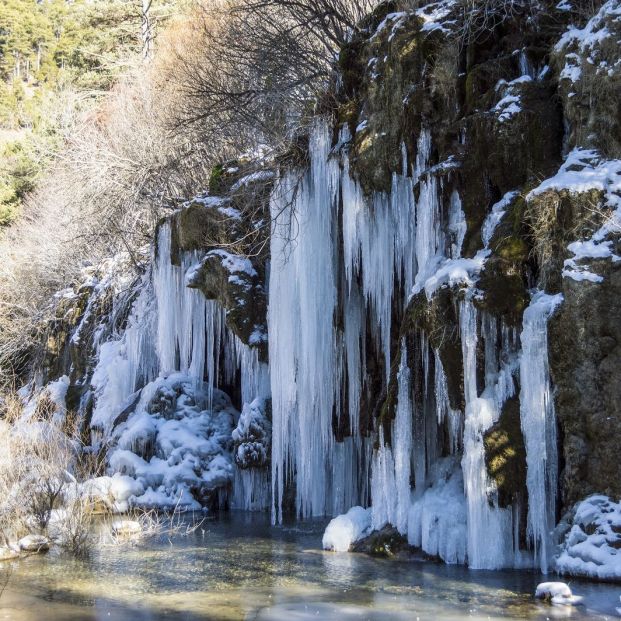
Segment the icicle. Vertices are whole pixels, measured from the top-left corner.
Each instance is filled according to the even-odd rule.
[[[521,425],[526,448],[528,503],[527,534],[534,547],[535,557],[543,573],[547,573],[551,559],[551,531],[555,525],[556,491],[558,477],[556,423],[548,366],[547,321],[563,300],[562,293],[553,296],[537,291],[525,312],[521,337],[522,353],[520,364],[520,379],[521,383],[520,402]]]
[[[359,432],[359,422],[363,375],[363,368],[364,352],[362,345],[365,340],[365,324],[363,314],[364,310],[362,297],[356,284],[353,284],[348,293],[344,311],[344,341],[347,371],[348,401],[348,409],[351,434],[356,437]]]
[[[499,414],[496,408],[496,399],[492,391],[488,390],[480,397],[478,396],[476,355],[477,347],[477,312],[470,299],[460,302],[460,331],[464,364],[464,385],[466,405],[464,435],[464,450],[462,465],[468,513],[468,558],[469,566],[476,569],[495,569],[514,565],[512,538],[512,510],[502,509],[490,504],[490,497],[494,492],[494,488],[487,476],[483,438],[484,432],[492,426]]]
[[[418,270],[416,276],[415,283],[424,283],[426,279],[434,273],[436,266],[441,259],[444,246],[444,238],[441,228],[439,197],[436,177],[427,173],[431,148],[431,137],[430,132],[427,128],[423,128],[419,136],[414,181],[419,183],[420,190],[416,213],[415,253]]]
[[[313,130],[310,143],[311,165],[309,171],[299,180],[290,172],[278,183],[272,197],[271,212],[274,220],[271,241],[270,304],[268,314],[273,423],[272,481],[274,502],[273,520],[282,520],[282,500],[289,469],[296,475],[296,509],[300,516],[323,515],[327,510],[333,440],[332,417],[336,391],[335,380],[335,358],[336,342],[332,319],[336,306],[334,219],[339,163],[328,159],[331,133],[326,123],[320,122]]]
[[[377,531],[387,524],[396,523],[397,505],[397,498],[394,461],[391,448],[385,444],[382,425],[380,426],[379,435],[379,447],[374,453],[373,459],[371,485],[372,507],[372,528]]]
[[[401,342],[401,358],[398,376],[398,398],[395,419],[393,423],[394,456],[396,495],[396,513],[394,525],[400,533],[405,534],[407,530],[407,521],[411,495],[410,484],[412,441],[412,408],[411,393],[410,370],[408,366],[405,340]]]
[[[403,305],[405,306],[414,280],[416,261],[414,250],[415,244],[415,206],[412,179],[407,176],[407,153],[403,145],[402,152],[404,175],[393,174],[390,194],[376,193],[367,201],[358,183],[351,178],[347,153],[343,155],[343,168],[341,179],[343,210],[342,220],[345,272],[350,289],[357,275],[361,275],[363,296],[373,314],[373,323],[379,327],[375,336],[384,354],[386,378],[390,376],[390,361],[391,325],[396,274],[403,289]],[[341,142],[347,142],[349,135],[346,129],[341,134]]]
[[[240,469],[236,467],[234,475],[233,488],[232,508],[248,511],[262,511],[268,509],[270,504],[270,486],[269,475],[270,473],[268,469]]]
[[[448,420],[449,443],[451,455],[456,453],[462,440],[462,420],[461,411],[452,408],[450,404],[447,381],[443,366],[438,352],[434,350],[434,367],[435,371],[434,380],[434,388],[436,403],[436,414],[438,425],[442,424],[444,420]]]
[[[384,441],[383,429],[380,425],[379,438],[379,447],[374,453],[371,484],[372,504],[372,523],[375,530],[390,522],[401,533],[406,535],[408,526],[408,515],[411,499],[411,486],[410,486],[412,446],[412,408],[410,372],[407,361],[407,352],[405,342],[401,342],[401,358],[398,376],[398,393],[395,417],[392,423],[392,447],[386,445]]]
[[[462,209],[462,204],[458,193],[455,189],[451,195],[448,218],[448,229],[451,235],[451,246],[450,259],[457,259],[461,257],[462,246],[467,230],[467,225],[464,213]]]

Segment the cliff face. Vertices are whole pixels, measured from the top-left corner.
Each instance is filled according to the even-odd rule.
[[[144,260],[145,275],[130,287],[109,275],[79,286],[57,302],[58,318],[37,368],[36,388],[67,375],[66,408],[80,414],[85,432],[111,437],[109,469],[136,478],[144,488],[133,502],[145,502],[156,489],[169,499],[182,487],[194,502],[272,509],[274,521],[290,510],[302,517],[344,512],[356,504],[371,505],[370,527],[379,531],[389,523],[410,543],[446,560],[487,568],[533,564],[547,570],[552,564],[551,530],[575,503],[594,493],[621,496],[616,440],[621,433],[619,356],[620,348],[621,117],[619,107],[621,8],[612,0],[594,12],[586,6],[543,3],[464,15],[462,5],[447,0],[402,13],[386,3],[368,17],[341,52],[331,114],[320,116],[309,130],[307,149],[297,163],[252,167],[244,160],[215,168],[207,195],[195,199],[160,224],[153,261]],[[218,447],[194,454],[202,465],[189,478],[153,477],[153,459],[168,459],[165,421],[203,419]],[[114,366],[127,362],[133,375],[129,385],[113,384]],[[157,419],[144,442],[136,420]],[[152,399],[154,390],[173,403],[162,410]],[[109,364],[108,343],[115,343],[116,362]],[[218,386],[231,394],[214,400]]]
[[[497,26],[466,34],[456,4],[436,3],[409,14],[396,12],[387,4],[378,9],[363,31],[340,56],[347,99],[340,109],[354,136],[350,156],[351,168],[367,192],[390,191],[391,174],[403,171],[401,151],[405,147],[409,164],[416,161],[420,127],[428,128],[433,148],[427,173],[439,179],[440,217],[451,234],[451,197],[458,193],[465,220],[461,255],[472,258],[484,244],[490,252],[477,278],[474,306],[509,326],[522,327],[522,316],[534,287],[563,295],[565,301],[549,325],[550,368],[560,432],[561,512],[591,492],[619,495],[615,441],[620,423],[615,359],[618,354],[617,248],[619,228],[613,213],[619,202],[619,100],[614,94],[619,78],[619,7],[609,2],[587,19],[587,7],[542,6],[535,16],[519,12],[505,16]],[[424,332],[440,355],[447,377],[451,406],[463,407],[463,373],[455,309],[464,287],[442,288],[430,296],[422,291],[412,297],[400,330],[401,336]],[[517,411],[509,402],[496,426],[488,433],[490,451],[498,434],[512,450],[488,457],[488,470],[502,490],[514,492],[524,483],[525,459]],[[482,243],[484,218],[504,196],[502,215],[489,241]],[[516,460],[524,463],[510,467],[511,476],[496,474]]]

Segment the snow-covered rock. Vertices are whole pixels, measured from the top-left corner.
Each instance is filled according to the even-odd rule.
[[[11,560],[15,559],[19,557],[19,553],[11,548],[3,545],[0,549],[0,562],[5,561]]]
[[[117,536],[125,537],[138,535],[142,532],[142,528],[139,522],[132,520],[117,520],[112,523],[111,529],[113,534]]]
[[[538,599],[546,600],[555,605],[574,605],[582,602],[582,597],[574,596],[568,585],[562,582],[545,582],[539,584],[536,589],[535,596]]]
[[[584,576],[608,580],[621,580],[621,502],[616,503],[604,495],[594,495],[579,503],[574,514],[571,527],[561,545],[561,550],[556,560],[556,568],[559,573],[577,576]]]
[[[113,475],[107,483],[109,495],[118,508],[125,511],[130,506],[171,509],[199,510],[217,490],[230,484],[233,474],[231,433],[237,414],[226,394],[215,389],[210,396],[205,387],[194,379],[181,373],[173,373],[166,377],[160,377],[143,388],[134,411],[113,431],[113,446],[109,454],[109,469]]]
[[[18,544],[20,549],[27,552],[41,552],[49,550],[49,540],[45,537],[40,535],[30,534],[19,540]]]
[[[359,506],[351,508],[346,514],[340,515],[333,519],[328,525],[323,535],[322,544],[323,548],[327,550],[332,550],[336,552],[348,552],[352,544],[369,534],[371,527],[372,514],[370,509],[365,509]]]

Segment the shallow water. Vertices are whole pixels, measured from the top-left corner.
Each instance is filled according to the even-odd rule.
[[[304,621],[308,619],[337,620],[378,620],[537,619],[619,619],[614,607],[619,606],[620,586],[571,581],[575,595],[583,595],[585,605],[577,608],[553,607],[532,600],[535,585],[544,578],[534,573],[475,571],[428,562],[378,559],[360,555],[321,552],[321,538],[326,521],[314,521],[273,529],[265,515],[235,513],[204,522],[192,535],[150,540],[135,546],[106,546],[97,550],[88,561],[77,561],[55,552],[0,565],[0,591],[8,575],[8,583],[0,599],[0,619],[13,621],[108,620],[136,621],[173,620],[211,620]]]

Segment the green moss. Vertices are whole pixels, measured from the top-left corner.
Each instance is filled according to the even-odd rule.
[[[224,171],[224,164],[218,164],[212,168],[209,179],[208,186],[210,194],[215,195],[219,194],[222,190],[222,179]]]
[[[391,557],[403,550],[409,549],[407,539],[402,535],[392,526],[387,526],[375,532],[354,544],[353,551],[366,553],[374,556]]]

